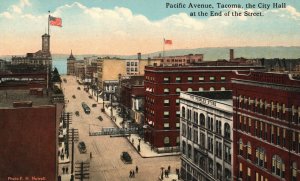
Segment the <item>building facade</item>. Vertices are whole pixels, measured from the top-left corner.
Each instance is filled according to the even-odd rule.
[[[184,66],[189,65],[203,61],[203,54],[190,54],[186,55],[171,56],[159,57],[155,57],[160,60],[160,64],[166,66]]]
[[[75,66],[76,58],[73,56],[72,51],[71,49],[71,53],[67,60],[67,75],[75,75]]]
[[[196,91],[200,91],[231,90],[231,85],[230,80],[234,75],[233,70],[238,70],[244,72],[249,72],[250,69],[263,69],[263,67],[247,66],[179,66],[175,67],[165,66],[147,66],[145,69],[145,123],[147,124],[147,128],[145,131],[145,139],[155,148],[159,151],[166,148],[168,151],[172,146],[174,151],[179,148],[179,124],[180,120],[179,113],[179,95],[181,91],[185,91],[189,92]],[[169,137],[170,141],[169,146],[164,144],[164,137]]]
[[[233,169],[233,176],[234,180],[250,180],[273,181],[286,180],[295,181],[300,179],[299,173],[300,163],[300,81],[292,78],[289,74],[262,72],[252,72],[249,74],[238,74],[232,79],[233,99],[233,120],[234,124],[233,133],[233,154],[234,158]]]
[[[180,125],[181,161],[181,179],[188,181],[211,181],[218,180],[223,181],[228,181],[232,180],[232,163],[233,165],[232,156],[232,125],[233,127],[232,118],[232,91],[206,91],[204,92],[200,92],[180,93],[180,108],[181,116]],[[167,142],[169,138],[165,137],[165,142]]]

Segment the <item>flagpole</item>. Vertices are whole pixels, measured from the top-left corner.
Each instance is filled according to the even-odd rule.
[[[48,16],[48,35],[51,35],[49,34],[50,30],[49,32],[50,28],[50,24],[49,26],[50,18],[50,11],[48,11],[49,15]]]
[[[163,38],[163,58],[164,60],[165,48],[165,38]]]

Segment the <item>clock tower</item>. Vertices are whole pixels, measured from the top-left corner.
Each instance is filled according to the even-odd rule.
[[[50,53],[50,35],[46,34],[45,34],[43,35],[42,36],[42,52],[49,53]]]

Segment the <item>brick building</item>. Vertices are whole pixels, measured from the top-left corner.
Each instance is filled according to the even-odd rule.
[[[27,176],[29,180],[47,180],[56,181],[58,174],[58,159],[57,155],[58,137],[58,123],[62,110],[62,106],[54,105],[50,103],[49,97],[41,95],[38,92],[26,90],[10,90],[8,91],[0,90],[0,128],[1,126],[0,137],[1,146],[0,153],[0,180],[14,180],[22,178],[24,181]]]
[[[231,90],[230,79],[235,75],[233,70],[239,70],[243,72],[249,72],[250,69],[263,69],[263,67],[249,66],[179,66],[175,67],[167,66],[146,66],[145,71],[145,123],[147,124],[147,128],[145,131],[145,140],[149,142],[157,151],[161,151],[172,148],[174,150],[178,149],[179,143],[179,116],[180,118],[179,109],[179,93],[182,91],[192,92],[193,91],[202,91],[227,90]],[[170,137],[170,143],[166,145],[164,143],[164,137]]]
[[[252,72],[246,75],[238,74],[232,79],[233,99],[233,121],[234,125],[233,132],[233,154],[234,158],[233,169],[233,176],[234,180],[258,180],[265,181],[288,180],[293,181],[300,180],[299,172],[300,164],[300,81],[292,78],[289,74],[275,73]]]

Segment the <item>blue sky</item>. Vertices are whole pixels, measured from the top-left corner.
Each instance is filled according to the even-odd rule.
[[[53,16],[57,16],[63,18],[63,28],[51,27],[51,53],[69,53],[71,48],[77,54],[89,53],[102,54],[134,54],[138,52],[146,53],[162,50],[162,38],[173,39],[173,45],[165,47],[168,49],[192,48],[205,47],[242,46],[300,46],[300,0],[286,0],[277,2],[286,2],[288,8],[282,9],[255,9],[249,11],[258,12],[263,12],[264,17],[192,17],[188,15],[192,11],[198,11],[202,9],[166,9],[166,3],[211,3],[216,8],[216,2],[231,3],[242,3],[243,6],[245,2],[272,4],[276,0],[253,0],[249,1],[239,0],[161,0],[81,0],[74,1],[68,0],[53,0],[49,1],[31,0],[0,0],[0,26],[1,32],[0,37],[2,45],[0,47],[0,55],[15,54],[22,54],[39,50],[41,45],[40,36],[44,33],[47,26],[47,10],[51,11]],[[242,12],[248,9],[222,9],[223,12],[232,11]]]

